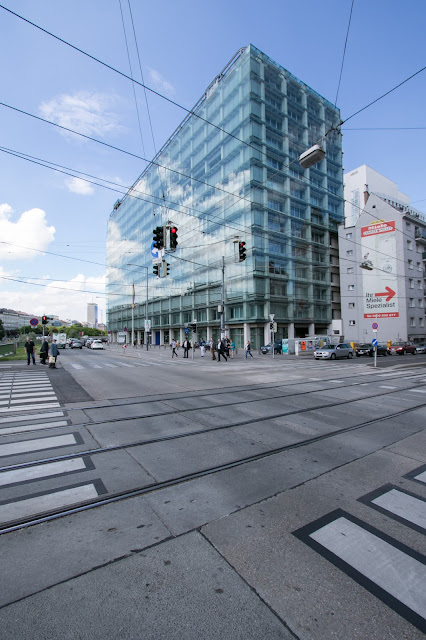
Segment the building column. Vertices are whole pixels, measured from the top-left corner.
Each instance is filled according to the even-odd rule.
[[[315,334],[315,323],[310,323],[308,329],[308,335],[310,336],[314,336]]]
[[[266,345],[270,343],[271,339],[271,333],[270,326],[270,322],[266,322],[264,326],[264,344]]]
[[[250,324],[248,323],[244,323],[244,346],[250,339]]]
[[[288,338],[290,339],[294,339],[295,335],[295,328],[294,323],[289,323],[288,326]]]

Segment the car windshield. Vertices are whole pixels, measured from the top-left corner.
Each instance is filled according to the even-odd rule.
[[[321,346],[321,350],[334,350],[335,348],[334,346],[330,345],[326,345],[322,347]]]
[[[391,345],[393,346],[404,346],[405,343],[401,342],[396,342]]]
[[[369,344],[362,344],[357,348],[362,349],[368,349],[372,346]]]

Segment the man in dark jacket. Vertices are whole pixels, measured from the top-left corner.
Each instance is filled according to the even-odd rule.
[[[226,362],[227,361],[226,350],[226,346],[225,342],[223,338],[221,338],[217,345],[218,360],[219,362],[222,355]]]
[[[42,346],[40,350],[40,360],[41,364],[46,365],[46,361],[48,357],[48,353],[49,347],[48,343],[46,339],[44,339]]]
[[[34,349],[35,345],[33,341],[28,337],[27,337],[25,345],[25,347],[27,354],[27,365],[30,365],[30,360],[32,356],[32,360],[34,366],[36,364],[35,360]]]

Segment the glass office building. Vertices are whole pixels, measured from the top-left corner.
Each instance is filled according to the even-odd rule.
[[[330,275],[330,244],[343,218],[343,191],[341,133],[335,129],[321,141],[327,157],[311,168],[304,170],[297,161],[299,155],[317,142],[340,121],[339,111],[329,102],[251,44],[240,50],[209,86],[191,113],[184,120],[121,201],[115,203],[108,225],[107,258],[108,329],[114,342],[125,330],[130,343],[132,322],[137,342],[145,341],[145,320],[149,319],[152,344],[166,344],[173,338],[183,341],[185,325],[197,321],[197,338],[220,337],[220,315],[224,312],[225,332],[240,348],[248,338],[255,349],[270,341],[269,325],[271,313],[277,325],[277,339],[329,333],[332,320],[332,285]],[[162,279],[154,275],[152,260],[153,228],[172,223],[178,230],[178,248],[165,254],[170,273]],[[247,259],[238,263],[238,242],[246,242]]]

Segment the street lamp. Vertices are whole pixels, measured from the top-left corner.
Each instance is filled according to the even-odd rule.
[[[139,268],[146,269],[146,294],[145,317],[145,328],[144,335],[145,333],[146,350],[149,351],[148,336],[148,266],[139,265],[134,263],[127,263],[127,266],[135,266]],[[134,309],[132,305],[132,345],[134,342]]]

